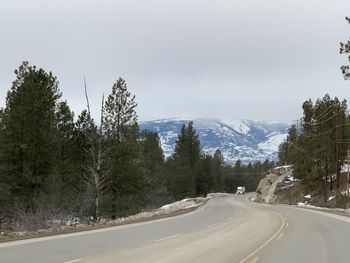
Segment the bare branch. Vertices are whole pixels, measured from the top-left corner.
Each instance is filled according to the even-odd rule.
[[[103,93],[102,100],[101,111],[101,115],[100,130],[100,136],[102,136],[103,119],[104,117],[104,95]]]
[[[85,74],[84,76],[84,85],[85,95],[87,103],[88,113],[89,114],[89,118],[91,118],[90,106],[88,97],[87,88]]]

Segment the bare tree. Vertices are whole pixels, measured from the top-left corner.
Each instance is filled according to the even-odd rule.
[[[104,96],[102,97],[101,114],[101,122],[99,128],[95,125],[89,113],[89,117],[90,121],[92,127],[91,132],[87,133],[88,146],[84,149],[89,159],[88,163],[83,167],[84,171],[82,180],[86,184],[92,189],[93,193],[94,207],[94,211],[93,216],[96,221],[100,215],[100,202],[101,198],[105,193],[108,189],[110,182],[108,177],[109,169],[106,165],[106,156],[108,149],[107,145],[104,144],[103,135],[104,137],[102,126],[103,128],[104,112]],[[86,86],[85,84],[85,93],[87,101],[88,109],[90,109]]]

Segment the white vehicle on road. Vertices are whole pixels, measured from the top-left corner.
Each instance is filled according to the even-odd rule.
[[[238,186],[237,189],[236,194],[239,195],[244,195],[245,193],[245,187],[241,186]]]

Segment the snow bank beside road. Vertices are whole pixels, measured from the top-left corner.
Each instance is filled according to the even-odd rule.
[[[172,212],[172,211],[176,211],[182,209],[186,209],[200,206],[204,202],[208,200],[208,198],[186,198],[186,199],[162,206],[159,210],[164,210]]]
[[[74,219],[64,222],[61,220],[52,220],[58,223],[53,226],[44,229],[40,229],[33,231],[0,231],[0,242],[12,240],[16,240],[25,238],[29,238],[67,233],[90,230],[110,226],[115,226],[125,224],[145,221],[177,215],[186,212],[186,210],[195,208],[200,206],[207,202],[212,196],[205,197],[188,198],[169,204],[165,205],[157,209],[143,212],[133,215],[127,217],[119,218],[112,220],[104,218],[100,218],[99,222],[90,222],[84,223],[78,218],[74,217]]]
[[[122,223],[129,222],[144,220],[155,217],[157,217],[173,213],[178,212],[178,211],[198,207],[203,204],[211,198],[212,197],[201,198],[203,197],[198,197],[196,198],[188,198],[169,204],[164,205],[161,207],[157,209],[149,211],[143,212],[123,218],[119,218],[114,220],[108,221],[102,220],[101,218],[100,223],[109,224],[113,224],[113,225]]]
[[[325,212],[341,215],[346,216],[350,216],[350,209],[333,208],[321,207],[312,205],[305,202],[298,202],[296,206],[296,207],[308,209]],[[332,196],[328,199],[333,199],[334,197]]]

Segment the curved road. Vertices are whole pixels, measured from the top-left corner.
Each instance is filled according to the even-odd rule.
[[[175,217],[116,227],[72,234],[4,243],[0,244],[0,261],[5,263],[20,262],[36,263],[45,262],[62,263],[87,262],[153,262],[175,263],[182,262],[211,262],[264,262],[268,263],[279,262],[350,262],[346,252],[350,239],[350,218],[290,207],[265,205],[249,202],[245,196],[223,195],[217,195],[205,205],[191,213]]]

